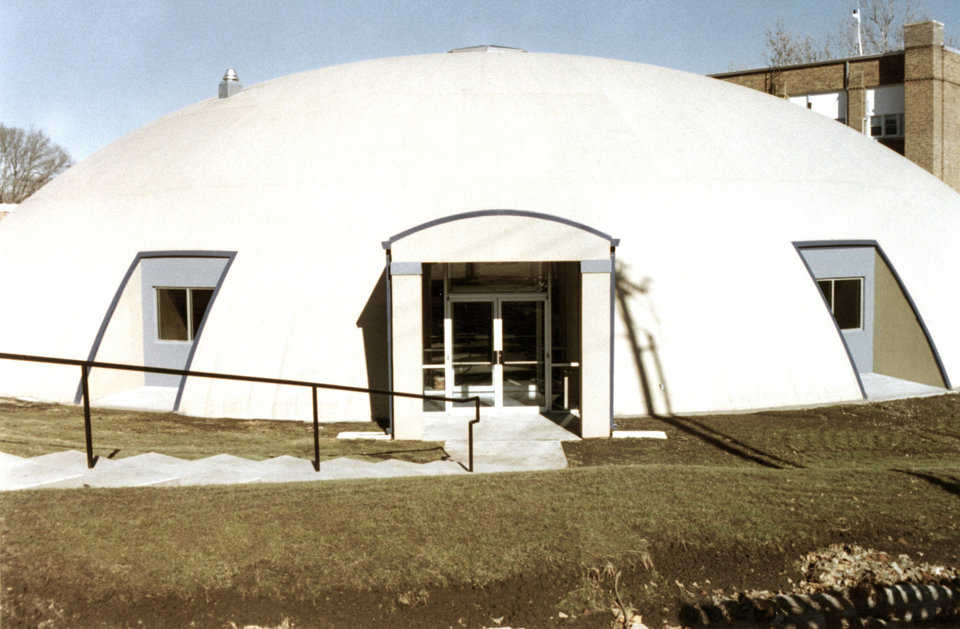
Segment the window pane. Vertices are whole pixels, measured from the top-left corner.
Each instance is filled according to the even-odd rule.
[[[184,341],[188,340],[187,325],[187,304],[186,289],[157,288],[157,297],[158,337],[163,340],[173,340]]]
[[[192,305],[192,315],[191,324],[194,337],[195,337],[208,307],[213,294],[213,289],[205,289],[191,289]]]
[[[818,280],[817,284],[821,291],[832,313],[833,307],[832,280]]]
[[[544,342],[543,333],[543,302],[518,302],[504,301],[501,306],[503,342],[503,362],[522,361],[543,361]]]
[[[491,363],[492,359],[493,341],[492,335],[493,323],[493,302],[456,302],[452,304],[453,316],[453,362],[455,366],[461,363]]]
[[[552,370],[552,393],[553,399],[552,408],[555,410],[579,409],[579,368],[575,367],[554,367]]]
[[[444,265],[438,264],[424,264],[422,268],[423,364],[444,364],[444,357]]]
[[[889,115],[885,117],[884,124],[884,136],[896,136],[900,135],[898,131],[898,116],[894,115]]]
[[[580,274],[579,263],[560,262],[553,264],[554,273],[551,288],[551,317],[552,359],[554,363],[579,362],[580,302]]]
[[[871,136],[878,137],[882,135],[882,116],[872,116],[870,120],[871,122]]]
[[[423,395],[432,396],[445,397],[445,374],[444,369],[424,369]],[[445,402],[442,400],[435,400],[427,399],[423,401],[423,411],[428,412],[441,412],[445,410]]]
[[[861,289],[862,283],[860,279],[841,279],[835,281],[835,295],[834,314],[840,329],[856,329],[861,327]]]
[[[449,265],[450,275],[450,292],[480,292],[489,291],[540,292],[546,289],[546,279],[544,275],[543,264],[538,262],[498,263],[474,262],[476,263],[453,263]]]

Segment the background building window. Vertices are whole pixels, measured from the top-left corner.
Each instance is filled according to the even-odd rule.
[[[193,341],[213,294],[213,288],[164,288],[156,287],[156,294],[158,333],[159,340],[182,341]]]
[[[846,123],[847,101],[845,92],[841,91],[810,94],[793,96],[788,98],[790,102],[814,112],[836,120],[842,123]]]
[[[878,138],[898,138],[904,136],[905,89],[903,84],[893,84],[875,87],[866,90],[866,105],[864,121],[867,125],[871,137]]]
[[[903,137],[904,114],[886,114],[871,116],[870,133],[872,137]]]
[[[837,323],[841,330],[860,329],[862,325],[862,306],[863,278],[836,278],[818,279],[817,283]]]

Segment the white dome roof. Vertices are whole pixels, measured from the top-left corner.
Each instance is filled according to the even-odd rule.
[[[846,354],[792,243],[811,240],[876,240],[884,248],[922,314],[948,373],[960,381],[959,298],[941,275],[960,267],[960,197],[946,185],[895,153],[842,125],[767,95],[701,76],[622,60],[518,52],[440,54],[365,61],[296,74],[246,88],[231,98],[202,101],[134,132],[73,167],[35,195],[0,224],[0,289],[30,307],[2,313],[0,350],[84,358],[125,269],[138,251],[157,250],[227,250],[239,252],[196,352],[193,368],[364,385],[366,377],[356,323],[384,267],[382,241],[413,226],[452,214],[494,208],[541,212],[591,226],[622,240],[616,255],[633,280],[649,279],[650,293],[634,297],[634,314],[657,338],[677,411],[760,407],[851,399],[860,396]],[[236,404],[216,400],[215,385],[188,385],[184,411],[289,415],[301,402],[283,402],[286,393],[252,394]],[[616,404],[618,413],[642,412],[630,351],[618,326]],[[51,397],[58,386],[72,398],[75,373],[45,386],[11,376],[9,388]]]

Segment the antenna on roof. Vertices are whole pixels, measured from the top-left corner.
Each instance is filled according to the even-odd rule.
[[[861,32],[861,19],[859,7],[852,11],[852,18],[856,21],[857,25],[857,33],[858,53],[859,57],[863,55],[862,39]]]

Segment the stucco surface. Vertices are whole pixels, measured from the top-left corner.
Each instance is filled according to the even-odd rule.
[[[914,298],[953,381],[960,381],[960,291],[944,290],[960,267],[960,196],[915,165],[850,129],[772,97],[709,78],[636,63],[565,55],[458,53],[384,59],[315,70],[251,86],[229,99],[208,99],[149,124],[76,165],[20,206],[0,227],[0,293],[16,300],[0,312],[0,351],[85,358],[116,288],[138,250],[230,250],[238,253],[209,317],[194,358],[194,369],[365,385],[378,358],[373,328],[384,300],[382,240],[418,224],[460,212],[504,208],[547,213],[585,224],[622,240],[617,251],[621,277],[644,289],[627,298],[632,327],[655,340],[656,352],[633,345],[619,303],[616,321],[615,413],[644,413],[647,406],[640,379],[675,413],[821,403],[859,398],[857,382],[840,339],[792,243],[799,240],[872,239],[879,241]],[[310,417],[310,392],[267,385],[199,381],[187,383],[181,410],[203,415]],[[0,362],[0,393],[70,401],[76,389],[78,370]],[[369,417],[370,401],[361,395],[320,393],[321,416],[335,420]],[[468,232],[480,250],[498,235],[479,227]]]

